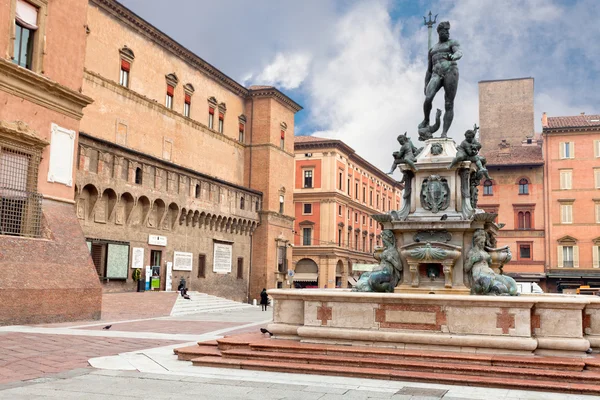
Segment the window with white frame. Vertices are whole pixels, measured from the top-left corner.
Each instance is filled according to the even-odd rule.
[[[219,114],[218,127],[218,131],[219,133],[223,133],[224,131],[224,113],[220,111]]]
[[[307,169],[303,171],[303,187],[306,188],[312,188],[313,186],[313,170],[311,169]]]
[[[561,223],[564,224],[572,224],[573,222],[573,205],[571,204],[561,204],[560,207],[561,219]]]
[[[208,115],[208,128],[210,129],[214,129],[214,118],[215,108],[209,106]]]
[[[593,241],[594,245],[592,247],[592,267],[595,268],[600,268],[600,238],[598,238]]]
[[[190,117],[191,103],[191,95],[186,93],[185,95],[184,102],[184,108],[183,112],[184,116],[189,118]]]
[[[596,158],[600,158],[600,140],[595,140],[594,143],[594,154]]]
[[[563,267],[570,268],[574,267],[574,246],[562,246],[563,262]]]
[[[285,196],[281,195],[279,197],[279,213],[282,214],[284,213],[284,197]]]
[[[560,189],[563,190],[568,190],[572,189],[572,169],[567,169],[565,170],[560,170]]]
[[[600,201],[596,201],[595,204],[595,222],[598,224],[600,224]]]
[[[568,236],[566,236],[558,240],[557,253],[557,263],[559,268],[579,268],[579,248],[576,239]]]
[[[39,8],[27,1],[21,0],[16,0],[15,32],[13,62],[27,69],[33,69],[34,55],[34,44],[39,37],[38,29],[39,25],[38,20]]]
[[[312,203],[304,203],[303,206],[303,214],[308,214],[308,215],[312,214]]]
[[[559,157],[562,159],[573,159],[574,157],[574,142],[560,142],[560,152]]]
[[[600,189],[600,168],[594,168],[594,177],[595,187],[596,189]]]
[[[493,195],[493,184],[491,180],[485,180],[483,184],[483,195],[485,196],[489,196]]]
[[[131,65],[132,64],[128,61],[123,59],[121,60],[120,77],[120,82],[119,80],[120,85],[125,87],[129,87],[129,76]]]
[[[168,84],[167,87],[165,103],[165,106],[170,109],[174,108],[173,107],[174,87],[174,86]]]
[[[303,235],[303,245],[306,246],[310,246],[312,243],[312,237],[311,239],[312,229],[310,228],[304,228],[302,229]]]

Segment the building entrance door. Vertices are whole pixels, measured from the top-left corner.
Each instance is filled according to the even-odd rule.
[[[151,250],[150,259],[152,273],[151,280],[150,284],[151,290],[160,290],[161,282],[161,265],[162,251],[158,250]]]

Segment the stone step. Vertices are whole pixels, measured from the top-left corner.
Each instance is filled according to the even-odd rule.
[[[189,361],[195,358],[206,356],[222,356],[220,351],[215,344],[214,346],[191,346],[175,349],[174,350],[174,354],[177,355],[179,360]]]
[[[258,351],[239,349],[221,350],[222,357],[227,359],[258,360],[274,360],[299,364],[344,365],[365,368],[373,368],[395,370],[401,370],[417,372],[432,372],[450,374],[459,374],[512,378],[516,376],[520,379],[551,380],[566,382],[594,384],[600,385],[600,374],[589,371],[565,371],[535,368],[533,364],[528,368],[520,368],[475,364],[439,362],[438,360],[419,361],[415,360],[387,359],[376,357],[366,357],[338,356],[314,354],[306,354]]]
[[[482,354],[451,352],[439,352],[385,348],[353,346],[342,346],[302,343],[285,340],[268,340],[248,344],[252,350],[259,351],[304,354],[319,354],[333,356],[376,357],[383,359],[398,359],[417,360],[450,363],[462,363],[495,366],[504,366],[516,368],[537,368],[572,371],[582,371],[587,364],[581,359],[528,356],[504,356],[489,354]]]
[[[505,377],[458,374],[453,374],[428,371],[397,370],[369,367],[362,367],[343,365],[325,365],[275,360],[236,359],[211,356],[203,356],[191,360],[194,366],[201,366],[284,372],[368,378],[375,379],[429,382],[441,384],[453,384],[531,390],[554,391],[595,395],[600,395],[600,384],[564,382],[553,380],[521,379],[519,374],[514,374],[513,378]]]

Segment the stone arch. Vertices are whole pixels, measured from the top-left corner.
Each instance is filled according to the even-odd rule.
[[[232,232],[232,221],[233,221],[231,217],[227,218],[226,217],[225,224],[225,232]]]
[[[177,204],[173,202],[169,204],[169,205],[162,225],[163,229],[170,230],[174,230],[176,226],[177,216],[179,212],[179,208]]]
[[[186,218],[187,214],[187,210],[186,208],[182,208],[181,213],[179,219],[179,225],[183,225],[184,222]]]
[[[115,223],[119,225],[127,224],[131,215],[133,209],[135,205],[135,200],[132,194],[127,192],[121,194],[116,213],[115,218]]]
[[[99,201],[99,205],[97,207],[97,213],[100,217],[104,216],[104,223],[112,220],[113,213],[116,205],[118,197],[115,191],[111,187],[104,190],[102,195]]]
[[[155,199],[150,210],[148,218],[148,226],[151,227],[158,228],[160,227],[166,211],[166,206],[165,202],[161,199]]]
[[[347,281],[347,279],[348,275],[347,270],[342,260],[340,259],[339,258],[336,264],[336,274],[335,272],[336,278],[336,287],[347,288],[348,279]]]
[[[199,222],[200,212],[198,210],[195,210],[192,219],[192,227],[196,227],[196,224],[197,226]]]
[[[199,216],[199,228],[206,228],[207,220],[207,216],[206,212],[202,211]]]
[[[186,216],[186,226],[190,226],[191,223],[192,225],[194,211],[192,210],[188,210]]]
[[[94,185],[90,183],[91,184],[86,184],[83,188],[81,192],[80,197],[83,201],[85,205],[85,219],[91,219],[93,216],[95,207],[99,197],[99,192],[98,188]]]
[[[145,196],[140,196],[137,201],[131,213],[130,218],[129,225],[135,226],[144,225],[147,220],[148,214],[150,210],[150,206],[151,204],[149,199]]]

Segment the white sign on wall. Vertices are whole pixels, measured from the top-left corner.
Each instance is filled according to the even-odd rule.
[[[222,274],[231,273],[232,265],[232,244],[214,243],[213,271],[213,272]]]
[[[50,153],[48,173],[48,181],[53,182],[62,183],[68,186],[72,186],[73,180],[73,168],[74,146],[76,134],[74,131],[63,128],[53,123],[51,126],[51,136]]]
[[[131,268],[135,269],[142,268],[143,268],[144,264],[144,248],[132,248],[132,259]]]
[[[193,253],[175,251],[173,261],[173,270],[188,271],[192,271],[193,259]]]
[[[166,236],[154,235],[149,235],[148,242],[148,244],[153,245],[162,246],[166,246],[167,244],[167,238]]]
[[[167,262],[167,268],[166,281],[165,290],[168,291],[172,291],[172,279],[173,263],[171,262]]]

